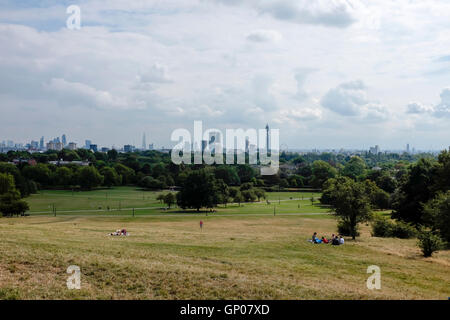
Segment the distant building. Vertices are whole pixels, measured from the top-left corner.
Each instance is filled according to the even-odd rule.
[[[59,160],[55,161],[49,161],[50,164],[57,165],[57,166],[66,165],[72,164],[82,166],[87,166],[91,163],[88,161],[68,161]]]
[[[49,150],[56,150],[55,147],[55,143],[52,141],[48,142],[46,145],[46,149]]]
[[[92,141],[90,140],[85,140],[85,149],[90,149],[90,148]]]
[[[380,149],[378,145],[377,145],[373,147],[370,147],[369,153],[377,155],[380,151]]]
[[[97,144],[90,144],[90,146],[89,150],[93,150],[91,151],[96,152],[98,151],[98,147]]]
[[[106,147],[102,147],[101,150],[101,152],[106,153],[110,150],[110,149]]]
[[[42,136],[40,140],[39,148],[40,150],[44,150],[44,136]]]
[[[37,165],[37,163],[35,159],[13,159],[13,162],[12,163],[16,165],[23,163],[27,163],[28,165],[33,166]]]
[[[410,149],[409,142],[406,146],[406,153],[410,153]]]
[[[124,145],[124,149],[123,147],[124,152],[132,152],[133,150],[133,146],[129,145]]]
[[[154,144],[152,143],[150,144],[149,145],[149,150],[154,150]]]
[[[39,149],[39,142],[37,141],[31,141],[30,145],[30,149],[35,150]]]
[[[146,137],[145,133],[143,133],[142,144],[142,150],[146,150]]]
[[[73,142],[70,142],[68,145],[68,149],[71,150],[76,150],[77,148],[77,144]]]
[[[63,134],[62,137],[61,141],[63,145],[64,148],[67,144],[66,137],[66,136],[67,135]]]

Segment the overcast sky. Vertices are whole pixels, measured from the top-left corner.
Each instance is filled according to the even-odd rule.
[[[203,120],[204,128],[262,128],[267,124],[280,130],[280,143],[290,148],[365,148],[377,144],[383,149],[405,148],[406,142],[417,149],[439,149],[450,146],[450,1],[446,0],[316,0],[174,0],[144,1],[140,0],[40,1],[0,0],[0,141],[8,139],[25,143],[45,136],[45,141],[63,134],[82,145],[86,139],[107,147],[132,143],[140,148],[143,131],[147,136],[147,143],[153,142],[158,146],[170,146],[170,133],[177,128],[193,129],[193,120]],[[81,30],[68,30],[66,8],[73,3],[81,8]]]

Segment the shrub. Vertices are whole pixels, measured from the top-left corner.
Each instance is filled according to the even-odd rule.
[[[433,253],[434,252],[439,250],[442,246],[442,241],[439,236],[430,231],[421,231],[418,237],[419,241],[418,240],[418,245],[421,249],[424,257],[431,257]]]
[[[372,236],[379,237],[392,237],[406,239],[412,238],[417,235],[417,231],[412,225],[399,221],[395,223],[385,218],[380,217],[374,220],[372,224]]]
[[[407,239],[415,237],[417,234],[417,230],[410,224],[401,221],[397,221],[394,225],[393,223],[392,236],[394,237],[403,239]]]
[[[337,226],[338,232],[338,233],[345,236],[352,236],[352,229],[350,224],[346,221],[342,221],[344,220],[340,221],[339,222]],[[356,232],[355,236],[359,236],[360,234],[356,228]],[[357,229],[357,226],[356,227]]]
[[[385,218],[378,218],[373,221],[372,226],[372,236],[379,237],[390,237],[393,235],[394,223],[393,223],[389,220]]]

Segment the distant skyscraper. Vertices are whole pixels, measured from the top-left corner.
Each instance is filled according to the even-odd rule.
[[[39,149],[43,150],[44,148],[44,136],[42,136],[40,140]]]
[[[90,150],[95,151],[93,152],[97,152],[98,151],[98,147],[97,144],[90,144]]]
[[[66,135],[64,134],[63,133],[61,141],[64,147],[65,145],[66,147],[67,142],[66,139]]]
[[[145,150],[147,149],[146,144],[146,136],[144,131],[143,135],[142,144],[142,149]]]
[[[85,147],[86,149],[90,149],[90,146],[92,142],[91,140],[85,140]]]
[[[269,127],[267,123],[266,128],[266,148],[269,152],[270,149],[269,142]]]
[[[409,142],[406,146],[406,152],[409,153],[410,153],[410,149]]]
[[[376,154],[377,155],[380,151],[379,146],[377,145],[374,147],[370,147],[370,151],[368,151],[372,154]]]
[[[77,148],[77,144],[73,142],[70,142],[68,145],[69,150],[76,150]]]

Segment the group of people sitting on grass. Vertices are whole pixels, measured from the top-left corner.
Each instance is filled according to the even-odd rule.
[[[344,242],[344,238],[340,235],[334,235],[334,233],[330,239],[328,239],[323,236],[320,239],[317,235],[317,232],[314,232],[314,233],[311,240],[310,238],[308,241],[315,244],[319,244],[321,243],[335,245],[343,245],[345,241]]]
[[[127,236],[130,234],[125,230],[127,229],[119,229],[114,232],[110,233],[110,236]]]

